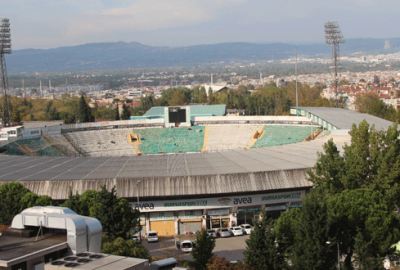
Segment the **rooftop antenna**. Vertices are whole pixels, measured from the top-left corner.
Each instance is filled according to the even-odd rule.
[[[298,88],[297,73],[297,46],[295,52],[296,52],[295,67],[296,83],[296,106],[298,109],[299,104],[298,106]]]
[[[8,79],[6,67],[5,54],[11,54],[12,50],[11,45],[10,23],[8,18],[4,18],[1,20],[0,31],[0,59],[1,81],[1,86],[3,90],[4,99],[3,100],[3,113],[2,118],[4,126],[11,126],[11,119],[10,106],[7,93],[8,87]]]
[[[331,67],[333,71],[334,77],[335,88],[336,98],[336,105],[337,109],[339,107],[338,100],[338,81],[337,76],[339,65],[339,44],[343,44],[346,42],[345,41],[338,24],[336,21],[329,21],[325,23],[325,40],[327,45],[332,45],[332,58],[333,66]]]

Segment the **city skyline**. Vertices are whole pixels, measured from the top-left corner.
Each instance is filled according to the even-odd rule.
[[[16,0],[10,1],[0,0],[2,7],[0,18],[10,18],[13,50],[30,48],[45,49],[96,42],[134,41],[151,46],[183,46],[229,42],[243,42],[266,43],[274,42],[297,43],[324,43],[324,22],[337,20],[345,38],[390,38],[399,37],[393,26],[399,23],[400,2],[392,0],[382,2],[371,0],[357,0],[321,1],[309,0],[299,1],[289,0],[284,2],[251,0],[210,1],[212,0],[196,1],[171,0],[165,1],[111,1],[107,0],[67,1],[36,0],[32,1]]]

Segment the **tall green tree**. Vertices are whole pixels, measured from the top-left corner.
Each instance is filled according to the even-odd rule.
[[[78,106],[78,119],[80,123],[90,122],[94,121],[94,117],[91,112],[91,109],[87,103],[83,95],[81,95]]]
[[[292,248],[293,255],[290,257],[297,270],[298,269],[306,270],[322,270],[335,269],[337,264],[337,253],[335,249],[331,249],[326,243],[330,238],[330,226],[328,216],[326,201],[321,193],[313,191],[303,199],[303,205],[297,226],[294,244]]]
[[[131,114],[128,107],[124,104],[123,103],[122,109],[121,120],[129,120],[131,115]]]
[[[288,266],[285,260],[283,246],[276,244],[276,235],[273,229],[272,225],[273,221],[272,219],[268,219],[266,213],[262,212],[260,221],[256,221],[254,225],[254,229],[250,235],[250,238],[246,240],[246,248],[244,252],[244,263],[256,269],[275,270],[282,269],[286,269]]]
[[[351,269],[355,267],[360,267],[363,269],[381,269],[382,262],[384,257],[393,253],[391,246],[400,240],[400,220],[394,211],[393,204],[390,203],[380,191],[375,191],[365,188],[346,190],[330,198],[327,202],[331,229],[331,236],[335,241],[339,242],[342,252],[346,256],[345,263],[346,269]],[[353,265],[353,255],[356,255],[356,265]]]
[[[197,235],[196,240],[196,244],[191,253],[191,255],[194,261],[194,266],[196,270],[200,270],[207,269],[207,265],[208,261],[214,257],[213,250],[215,247],[215,238],[209,235],[208,234],[206,230],[203,230]]]
[[[21,212],[21,200],[27,193],[31,192],[21,184],[17,182],[10,182],[0,185],[0,224],[5,225],[11,225],[12,220],[14,216]]]
[[[95,201],[90,209],[90,216],[97,218],[101,223],[103,227],[103,232],[106,232],[111,239],[115,239],[121,237],[124,239],[131,239],[132,234],[136,233],[135,229],[139,231],[140,227],[139,220],[140,212],[132,208],[126,199],[118,197],[114,186],[109,192],[104,185],[97,194]]]

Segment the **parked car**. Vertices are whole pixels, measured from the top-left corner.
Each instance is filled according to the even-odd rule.
[[[233,236],[240,236],[244,234],[244,229],[241,227],[239,226],[235,226],[237,227],[232,227],[231,229]]]
[[[136,243],[140,244],[141,242],[141,234],[139,231],[138,233],[132,236],[132,240]]]
[[[158,242],[158,235],[157,231],[149,231],[148,234],[147,239],[149,243],[152,242]]]
[[[215,231],[216,230],[211,229],[207,230],[207,234],[210,236],[215,237],[217,236]]]
[[[232,233],[230,229],[226,228],[221,228],[223,229],[218,229],[217,232],[217,236],[220,237],[228,237],[232,236]]]
[[[253,226],[252,226],[248,224],[243,224],[239,226],[242,228],[243,228],[246,234],[251,234],[251,233],[253,230],[254,229]]]
[[[175,241],[175,243],[176,249],[180,249],[183,252],[192,252],[194,247],[195,247],[195,241],[188,240],[184,240],[182,241]]]

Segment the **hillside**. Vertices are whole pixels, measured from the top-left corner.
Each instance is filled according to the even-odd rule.
[[[150,46],[134,42],[129,43],[123,42],[113,43],[93,43],[75,46],[63,47],[45,50],[39,49],[32,49],[16,50],[10,55],[6,55],[7,67],[9,73],[44,71],[67,71],[95,69],[124,68],[171,66],[182,65],[180,66],[203,64],[219,62],[242,61],[275,60],[284,59],[294,56],[295,47],[299,48],[297,53],[311,56],[331,53],[331,47],[324,44],[294,45],[282,43],[259,44],[238,42],[234,43],[223,43],[207,45],[199,45],[175,48]],[[383,50],[386,39],[349,39],[340,47],[341,53],[360,51],[378,51]],[[400,38],[389,39],[392,49],[400,49]]]

